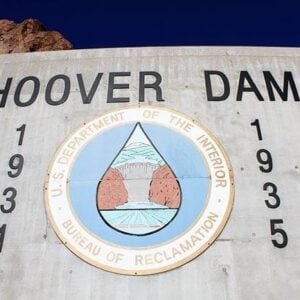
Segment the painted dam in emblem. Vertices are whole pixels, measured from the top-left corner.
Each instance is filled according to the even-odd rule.
[[[99,182],[97,190],[97,207],[100,215],[107,224],[113,228],[126,234],[137,235],[146,235],[160,230],[172,221],[176,215],[180,206],[181,200],[181,192],[180,185],[174,173],[145,132],[141,124],[137,123],[131,133],[124,145],[117,154]]]

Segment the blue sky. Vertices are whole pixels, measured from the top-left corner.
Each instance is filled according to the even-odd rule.
[[[15,0],[8,1],[1,3],[0,18],[11,19],[18,22],[30,17],[40,19],[48,30],[56,30],[61,32],[74,44],[75,48],[91,48],[114,47],[142,46],[203,45],[239,45],[262,46],[287,46],[300,47],[299,17],[300,11],[300,1],[259,1],[255,0],[249,1],[215,1],[211,0],[203,1],[149,1],[119,1],[85,0],[81,1]]]

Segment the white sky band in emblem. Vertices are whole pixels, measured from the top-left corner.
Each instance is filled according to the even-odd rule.
[[[232,170],[223,150],[219,144],[207,129],[184,115],[162,107],[145,106],[147,105],[119,110],[109,113],[84,125],[68,138],[59,149],[49,170],[49,175],[46,182],[46,204],[47,212],[54,230],[70,250],[83,259],[91,264],[106,270],[123,274],[140,275],[158,273],[177,267],[199,255],[215,240],[225,225],[232,208],[234,191]],[[81,224],[74,214],[68,200],[68,183],[69,173],[78,152],[96,136],[118,125],[137,122],[146,123],[153,123],[168,127],[180,133],[186,137],[195,145],[205,158],[211,177],[211,182],[209,198],[203,212],[192,226],[185,231],[182,235],[167,242],[153,247],[126,247],[113,244],[96,236]]]

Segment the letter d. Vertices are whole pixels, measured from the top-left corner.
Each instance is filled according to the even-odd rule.
[[[230,93],[230,87],[228,79],[225,74],[219,71],[204,71],[205,81],[207,96],[207,100],[210,101],[223,101],[227,99]],[[224,88],[223,94],[219,95],[213,95],[211,80],[211,77],[212,75],[217,76],[222,80]]]

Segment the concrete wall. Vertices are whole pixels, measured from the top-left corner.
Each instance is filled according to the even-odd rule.
[[[270,71],[281,87],[284,71],[291,71],[296,85],[300,92],[300,49],[256,48],[181,47],[177,48],[155,48],[80,50],[64,52],[6,55],[0,56],[0,89],[4,88],[8,77],[13,77],[6,105],[0,108],[0,201],[7,209],[10,205],[2,194],[7,187],[14,187],[17,192],[15,209],[10,213],[0,213],[0,225],[6,224],[6,231],[0,258],[0,299],[158,299],[299,299],[300,291],[300,155],[300,104],[289,91],[288,101],[282,101],[275,89],[276,101],[270,101],[262,71]],[[186,114],[199,121],[213,132],[224,146],[230,158],[234,171],[236,192],[233,211],[226,227],[214,244],[200,256],[184,266],[159,275],[136,277],[112,274],[93,267],[82,261],[61,243],[49,224],[45,213],[43,188],[48,166],[57,148],[67,135],[84,123],[111,109],[137,104],[139,97],[139,75],[140,71],[157,71],[163,76],[161,84],[164,102],[156,102],[154,94],[148,90],[146,94],[146,103],[168,107]],[[208,101],[203,70],[217,70],[226,74],[230,83],[230,95],[226,101]],[[55,107],[45,102],[45,90],[50,78],[58,74],[65,74],[71,78],[71,92],[66,102]],[[32,105],[21,107],[15,104],[14,97],[18,81],[27,76],[35,76],[40,79],[40,91],[36,100]],[[131,88],[120,93],[121,97],[130,97],[130,103],[107,103],[108,72],[131,72],[131,76],[126,78]],[[244,92],[242,101],[236,101],[240,71],[248,71],[265,100],[260,102],[254,92]],[[81,73],[88,90],[99,71],[104,73],[91,104],[82,104],[76,74]],[[270,236],[270,219],[283,219],[283,224],[279,226],[288,233],[288,245],[284,248],[277,248],[271,243],[272,238],[280,241],[280,235]],[[255,153],[262,148],[269,150],[273,159],[273,172],[261,173]],[[13,155],[19,153],[24,156],[24,167],[20,176],[13,178],[8,176],[8,162]],[[262,187],[268,181],[276,184],[281,201],[279,208],[271,209],[266,206],[265,199],[275,202]],[[31,98],[32,86],[25,84],[22,90],[21,101],[26,102]],[[19,132],[15,130],[23,124],[27,124],[22,147],[18,146]],[[259,141],[255,127],[249,124],[258,118],[264,140]],[[222,95],[223,87],[221,80],[213,82],[214,93]],[[54,100],[62,97],[60,84],[52,90]]]

